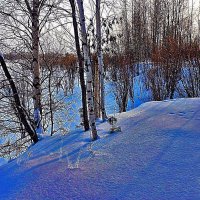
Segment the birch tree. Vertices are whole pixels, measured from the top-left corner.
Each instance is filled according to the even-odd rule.
[[[33,74],[33,89],[34,109],[34,119],[36,127],[36,132],[38,133],[42,133],[41,117],[42,115],[41,96],[41,91],[40,74],[39,55],[39,10],[42,5],[45,1],[33,0],[32,3],[32,10],[28,0],[25,0],[26,5],[31,17],[32,25],[31,29],[32,31],[32,54],[33,58],[32,62]]]
[[[39,53],[40,55],[40,60],[42,59],[41,55],[45,52],[39,50],[45,46],[39,41],[42,39],[58,26],[57,21],[57,17],[55,13],[57,13],[56,6],[60,4],[60,0],[56,1],[46,0],[24,0],[20,1],[14,0],[5,0],[5,6],[1,5],[0,8],[0,12],[1,20],[0,24],[3,32],[7,33],[2,40],[6,48],[6,52],[10,52],[14,53],[14,58],[16,58],[16,55],[22,55],[22,58],[16,59],[17,66],[19,66],[26,70],[29,70],[29,73],[25,75],[21,75],[27,77],[28,83],[29,88],[25,88],[29,91],[32,90],[32,93],[29,92],[26,102],[27,109],[30,115],[32,115],[34,119],[35,128],[38,133],[42,133],[42,119],[41,90],[45,88],[41,88],[41,77],[44,75],[40,73],[40,68]],[[32,98],[33,96],[33,101],[30,100],[30,94]],[[45,115],[46,111],[42,114]]]
[[[79,66],[79,72],[81,87],[82,97],[83,115],[83,119],[84,127],[85,131],[89,130],[89,126],[87,106],[86,94],[86,90],[84,74],[84,68],[82,60],[83,60],[82,58],[80,46],[79,40],[78,25],[77,27],[76,13],[75,4],[74,0],[70,0],[70,3],[72,11],[73,24],[75,40],[77,54],[78,58]]]
[[[93,92],[92,88],[93,84],[92,73],[91,62],[89,54],[89,49],[87,41],[87,35],[86,28],[84,11],[83,2],[82,0],[77,0],[78,7],[79,11],[80,20],[81,32],[82,42],[84,58],[84,61],[86,73],[86,81],[87,95],[87,99],[89,115],[89,122],[91,129],[91,138],[92,140],[96,140],[98,136],[97,133],[95,119],[94,107]]]
[[[101,0],[96,0],[96,31],[97,43],[97,47],[98,65],[99,71],[100,89],[100,105],[101,111],[102,119],[104,122],[106,118],[105,103],[105,99],[104,82],[104,69],[103,56],[102,52],[101,37],[101,23],[100,8]]]
[[[46,3],[48,1],[46,0],[35,0],[31,1],[31,4],[28,0],[24,0],[31,19],[31,40],[32,60],[33,80],[33,91],[34,111],[34,118],[36,130],[37,133],[40,134],[43,132],[42,125],[42,115],[41,94],[41,85],[39,55],[39,45],[40,33],[45,23],[49,20],[47,20],[50,14],[52,9],[56,3],[56,2],[52,3],[51,5],[47,4],[46,6],[49,7],[44,15],[40,21],[39,22],[41,11]]]
[[[16,53],[20,55],[20,51],[26,52],[30,50],[30,54],[26,53],[26,57],[27,61],[32,55],[31,67],[33,72],[33,88],[34,110],[34,114],[35,128],[36,132],[41,132],[42,128],[41,123],[41,91],[40,80],[39,57],[39,35],[40,29],[39,18],[40,12],[43,7],[46,0],[41,1],[37,0],[29,1],[30,0],[16,1],[18,0],[12,1],[7,0],[5,6],[6,7],[1,7],[0,13],[5,20],[0,21],[3,26],[2,30],[8,33],[8,37],[4,38],[6,42],[5,42],[8,47],[10,51],[9,47],[15,49]]]

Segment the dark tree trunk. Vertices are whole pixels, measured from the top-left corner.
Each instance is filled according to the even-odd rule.
[[[80,80],[82,95],[82,101],[83,111],[84,127],[85,131],[89,130],[89,125],[88,116],[87,105],[86,92],[86,88],[84,74],[83,58],[81,54],[81,52],[79,40],[79,36],[76,17],[76,12],[74,0],[70,0],[71,7],[72,11],[73,24],[75,39],[76,49],[78,58],[79,66],[79,72]]]
[[[36,143],[38,142],[38,138],[36,133],[29,124],[26,118],[26,116],[22,107],[21,104],[17,90],[17,89],[13,80],[9,72],[3,57],[0,54],[0,61],[5,75],[9,82],[13,95],[14,100],[18,115],[22,124],[23,124],[26,131],[27,131],[34,143]]]

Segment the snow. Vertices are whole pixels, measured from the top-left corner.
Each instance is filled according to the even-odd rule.
[[[0,158],[0,166],[6,163],[6,160],[2,158]]]
[[[72,94],[69,91],[68,95],[65,95],[63,90],[59,90],[59,94],[54,94],[56,99],[63,103],[63,108],[58,110],[54,111],[54,126],[55,130],[60,130],[59,132],[63,131],[63,130],[67,132],[75,130],[77,126],[79,126],[81,122],[80,115],[81,114],[77,111],[82,107],[81,98],[81,89],[77,79],[76,78],[75,83]],[[143,76],[139,74],[139,76],[134,77],[134,104],[129,98],[128,101],[127,110],[130,110],[137,107],[143,103],[149,101],[151,98],[148,91],[145,89],[144,84],[145,81]],[[106,111],[107,115],[111,115],[116,113],[119,109],[115,98],[113,85],[111,81],[107,80],[105,82],[105,103]],[[139,67],[141,73],[142,75],[142,70],[146,67],[152,65],[149,63],[145,65],[145,63],[141,63]],[[7,162],[9,160],[1,158],[0,161],[0,166]],[[50,135],[50,125],[45,133]],[[43,84],[44,88],[47,88],[48,81],[46,80],[47,82]],[[0,143],[3,143],[5,139],[4,140],[1,136],[0,139]],[[18,66],[19,71],[18,72],[20,75],[20,70],[21,68],[22,67]],[[43,130],[39,129],[37,131],[38,133],[43,132],[41,131]],[[59,76],[63,76],[58,73],[56,76],[61,77]],[[9,65],[11,63],[7,63],[9,67]],[[44,101],[45,101],[45,97],[43,96],[44,97]],[[15,126],[15,124],[12,125]]]
[[[122,132],[114,133],[109,133],[109,124],[100,122],[97,126],[100,138],[94,142],[90,142],[88,131],[84,133],[78,129],[66,135],[58,135],[51,137],[47,136],[18,158],[0,167],[0,200],[14,199],[31,200],[69,199],[105,200],[124,199],[151,200],[160,199],[165,200],[170,199],[189,199],[196,200],[200,199],[200,132],[199,128],[200,118],[200,98],[195,98],[191,99],[184,99],[168,100],[161,102],[150,102],[143,104],[137,108],[121,114],[117,114],[118,121],[117,125],[121,125]]]

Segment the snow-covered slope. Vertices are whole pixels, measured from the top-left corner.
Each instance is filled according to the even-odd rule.
[[[78,130],[68,135],[62,136],[47,137],[35,145],[30,148],[28,152],[19,158],[1,167],[0,168],[0,199],[48,200],[55,199],[63,199],[112,200],[117,199],[144,200],[187,199],[196,200],[200,199],[200,132],[199,128],[200,120],[200,99],[181,99],[159,102],[152,102],[146,103],[134,110],[118,115],[118,125],[122,127],[122,132],[109,134],[109,125],[105,123],[98,125],[98,130],[100,134],[100,139],[92,143],[89,140],[89,133],[83,133]]]
[[[0,166],[6,163],[8,162],[4,161],[6,160],[0,157]]]

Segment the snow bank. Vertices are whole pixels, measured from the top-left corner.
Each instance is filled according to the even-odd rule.
[[[122,132],[110,134],[108,123],[98,124],[98,131],[101,139],[91,143],[89,139],[89,133],[84,133],[79,130],[64,136],[60,136],[46,137],[40,142],[29,149],[30,150],[17,159],[5,165],[0,167],[0,199],[31,199],[35,200],[66,199],[83,199],[92,200],[100,199],[104,200],[125,199],[135,200],[180,199],[190,199],[195,200],[200,199],[200,132],[199,128],[200,120],[200,98],[184,99],[171,100],[160,102],[148,102],[137,108],[128,112],[117,115],[118,119],[118,125],[122,127]]]

